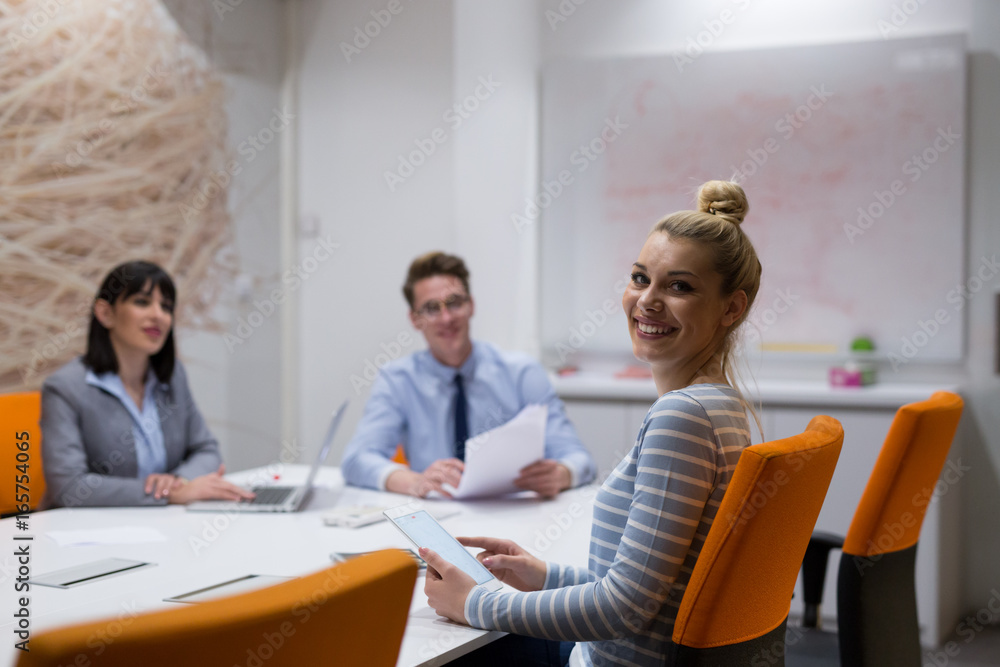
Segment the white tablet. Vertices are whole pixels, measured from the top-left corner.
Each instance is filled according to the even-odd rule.
[[[425,510],[415,508],[411,505],[404,505],[386,510],[383,514],[416,546],[429,548],[473,578],[477,585],[488,591],[500,590],[502,583],[472,555]]]

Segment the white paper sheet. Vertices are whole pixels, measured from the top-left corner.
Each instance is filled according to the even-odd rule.
[[[166,535],[159,531],[145,526],[121,526],[112,528],[97,529],[49,531],[45,534],[60,546],[107,545],[134,544],[167,541]]]
[[[548,408],[544,405],[529,405],[505,424],[467,440],[465,451],[465,467],[458,487],[453,493],[454,498],[468,498],[493,496],[520,491],[512,482],[519,476],[519,469],[544,458],[544,440]]]

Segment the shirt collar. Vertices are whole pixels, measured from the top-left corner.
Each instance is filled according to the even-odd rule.
[[[86,383],[104,390],[118,397],[123,397],[127,394],[120,376],[115,372],[109,371],[104,373],[96,374],[92,369],[88,369],[85,378]],[[151,367],[147,373],[145,388],[146,395],[151,395],[151,391],[160,384]]]
[[[472,350],[466,360],[458,369],[444,364],[437,360],[429,350],[425,350],[422,354],[424,363],[422,364],[427,371],[437,378],[445,382],[449,383],[453,382],[456,372],[462,375],[463,381],[467,383],[474,378],[477,361],[480,351],[479,347],[473,340],[472,345]]]

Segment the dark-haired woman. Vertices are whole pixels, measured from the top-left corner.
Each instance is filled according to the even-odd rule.
[[[64,366],[48,378],[42,388],[42,458],[47,490],[42,507],[77,506],[120,506],[182,504],[205,499],[243,500],[253,495],[224,480],[218,444],[207,427],[191,396],[183,366],[176,361],[172,326],[176,291],[170,276],[159,266],[141,260],[118,265],[103,281],[93,304],[86,354]]]

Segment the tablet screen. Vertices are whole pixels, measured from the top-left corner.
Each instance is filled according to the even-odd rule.
[[[494,576],[452,536],[425,511],[419,510],[391,519],[418,547],[426,547],[436,552],[444,559],[458,567],[474,579],[478,585],[492,580]]]

